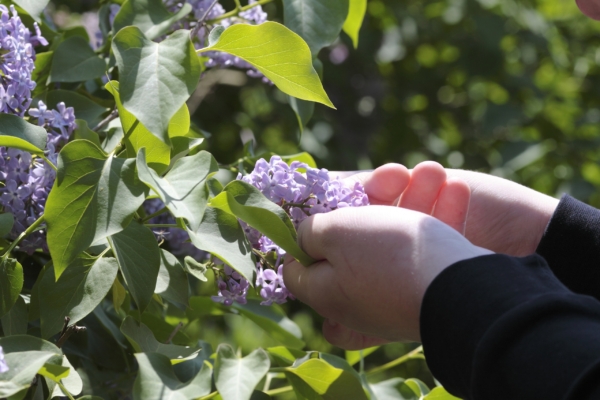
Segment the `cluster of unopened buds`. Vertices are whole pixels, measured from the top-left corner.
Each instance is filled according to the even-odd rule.
[[[311,168],[307,164],[295,161],[289,165],[278,156],[273,156],[269,162],[263,159],[259,160],[250,174],[244,176],[240,174],[237,179],[248,183],[256,187],[270,200],[282,207],[289,215],[296,228],[305,219],[314,214],[324,213],[345,207],[367,206],[369,202],[363,187],[358,182],[349,184],[337,178],[332,179],[326,169]],[[288,298],[293,299],[293,295],[286,288],[283,279],[283,259],[285,251],[264,235],[242,222],[242,225],[258,259],[256,266],[256,286],[260,287],[261,305],[284,304]],[[214,301],[230,306],[234,301],[244,305],[250,285],[243,277],[232,269],[226,266],[223,273],[218,279],[219,294],[212,297]]]

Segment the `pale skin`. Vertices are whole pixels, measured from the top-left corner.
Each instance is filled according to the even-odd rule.
[[[398,164],[387,164],[372,172],[358,174],[348,179],[362,181],[372,204],[389,207],[366,207],[342,210],[312,217],[299,227],[299,240],[304,249],[319,262],[307,269],[289,258],[283,272],[286,285],[300,300],[305,302],[326,318],[323,328],[324,337],[333,344],[346,349],[359,349],[392,341],[405,340],[419,341],[419,311],[424,293],[431,281],[444,269],[458,261],[496,252],[519,256],[533,253],[558,201],[517,184],[500,178],[468,171],[448,170],[433,162],[424,162],[410,171]]]

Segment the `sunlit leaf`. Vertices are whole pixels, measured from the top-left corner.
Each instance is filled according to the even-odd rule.
[[[282,208],[278,206],[265,197],[257,188],[243,181],[233,181],[224,188],[223,192],[210,201],[210,206],[221,209],[235,216],[268,237],[274,242],[305,265],[311,265],[314,261],[298,245],[296,239],[296,231],[289,217]]]
[[[263,349],[257,349],[244,358],[238,357],[232,347],[228,345],[220,345],[217,350],[217,355],[214,367],[214,378],[215,384],[223,400],[249,400],[256,386],[269,370],[270,362],[268,355]]]
[[[185,157],[177,161],[171,170],[162,178],[154,171],[146,166],[145,149],[141,149],[137,158],[139,178],[157,194],[175,217],[186,219],[192,230],[196,230],[199,225],[208,201],[208,190],[205,184],[206,180],[218,171],[218,164],[209,152],[202,151],[192,156]]]
[[[197,399],[210,393],[211,387],[211,369],[205,366],[190,382],[183,383],[177,378],[174,372],[169,358],[163,355],[155,353],[142,353],[140,354],[135,354],[139,367],[139,372],[134,384],[133,393],[134,400],[186,400]]]
[[[321,103],[333,107],[312,64],[312,57],[309,48],[302,38],[284,26],[275,22],[266,22],[259,25],[237,24],[231,26],[221,33],[218,42],[200,51],[222,51],[237,56],[253,65],[276,85],[281,91],[292,96],[302,99]]]
[[[236,270],[252,284],[255,268],[255,264],[252,258],[252,248],[245,235],[243,230],[235,216],[219,209],[209,207],[205,210],[203,219],[197,231],[188,230],[191,241],[195,247],[208,252],[212,254]]]
[[[59,154],[57,178],[46,204],[47,239],[54,265],[57,279],[72,261],[95,241],[103,239],[124,229],[132,219],[135,212],[144,200],[146,188],[137,178],[135,168],[135,160],[110,157],[97,146],[86,140],[76,140],[66,145]]]
[[[359,32],[363,23],[367,7],[367,0],[349,0],[349,9],[348,14],[343,26],[343,30],[352,40],[354,48],[358,47],[359,36]]]
[[[32,17],[38,22],[41,22],[40,16],[49,2],[49,0],[13,0],[15,4],[21,7]]]
[[[189,32],[184,30],[177,31],[158,44],[148,40],[139,28],[133,26],[121,29],[113,39],[112,46],[120,72],[120,97],[124,107],[130,112],[151,132],[165,143],[169,143],[168,130],[169,123],[174,115],[182,106],[195,89],[201,72],[199,61],[189,36]]]

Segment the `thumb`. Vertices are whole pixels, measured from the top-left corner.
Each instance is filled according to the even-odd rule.
[[[334,271],[332,265],[326,261],[320,261],[308,267],[304,266],[289,255],[284,259],[283,275],[284,283],[286,287],[296,298],[312,307],[322,315],[320,311],[314,307],[320,307],[323,303],[327,303],[327,293],[331,293],[328,287],[332,281]]]

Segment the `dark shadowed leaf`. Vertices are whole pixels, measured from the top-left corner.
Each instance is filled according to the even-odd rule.
[[[1,317],[8,313],[19,297],[19,294],[23,286],[24,278],[22,265],[14,259],[8,258],[0,258],[0,317]]]
[[[52,61],[52,65],[49,78],[49,82],[81,82],[97,78],[103,76],[106,69],[106,65],[105,61],[98,57],[85,39],[80,36],[72,36],[63,41],[56,49]]]

